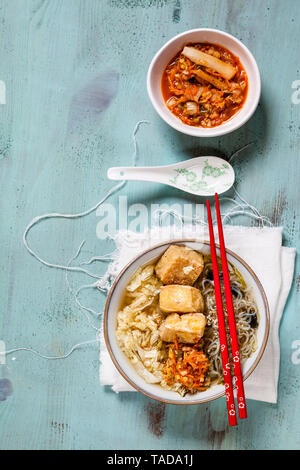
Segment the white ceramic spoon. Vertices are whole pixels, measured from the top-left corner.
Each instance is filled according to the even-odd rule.
[[[210,196],[216,193],[220,194],[230,189],[234,182],[235,177],[233,168],[228,162],[220,158],[213,156],[204,156],[195,158],[179,163],[166,166],[150,167],[114,167],[109,169],[107,173],[108,178],[114,180],[132,180],[156,182],[168,185],[195,195],[202,196]]]

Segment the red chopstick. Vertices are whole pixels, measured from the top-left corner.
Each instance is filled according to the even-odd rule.
[[[216,250],[213,227],[209,200],[207,200],[207,210],[209,229],[211,253],[212,260],[214,284],[215,290],[216,306],[217,312],[219,333],[223,373],[226,395],[226,399],[229,424],[231,426],[237,425],[236,413],[233,393],[229,357],[226,334],[224,315],[223,309],[218,266],[217,259]]]
[[[222,265],[225,294],[227,308],[228,322],[230,334],[235,379],[235,383],[237,392],[238,407],[239,417],[242,419],[247,418],[247,412],[246,405],[242,375],[241,371],[239,349],[236,328],[235,318],[232,297],[228,267],[225,245],[220,210],[218,196],[217,192],[215,196],[217,220],[219,237],[220,249]]]

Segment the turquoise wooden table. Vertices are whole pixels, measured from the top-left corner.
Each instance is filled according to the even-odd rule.
[[[0,173],[1,189],[0,270],[1,278],[0,339],[7,350],[16,347],[28,347],[47,355],[65,354],[76,343],[95,339],[95,335],[65,284],[65,271],[49,268],[37,262],[24,248],[22,237],[25,227],[35,216],[54,211],[71,213],[83,211],[97,202],[113,185],[105,177],[108,166],[130,165],[133,148],[131,134],[137,121],[147,119],[151,124],[141,126],[138,135],[138,165],[170,164],[189,157],[214,153],[227,157],[247,143],[254,142],[234,160],[238,189],[246,199],[277,225],[283,225],[285,245],[299,247],[300,216],[299,155],[300,132],[299,79],[300,10],[297,0],[229,0],[0,0]],[[65,360],[47,360],[25,351],[10,354],[0,368],[2,383],[0,393],[0,449],[275,449],[300,447],[299,381],[300,373],[299,357],[293,349],[300,338],[300,268],[297,262],[294,282],[280,329],[281,363],[278,405],[249,401],[249,419],[234,429],[228,429],[223,399],[205,405],[188,407],[164,406],[136,393],[115,393],[99,385],[98,371],[99,363],[98,345],[93,343],[76,350]],[[157,116],[147,97],[145,82],[148,65],[155,52],[170,38],[183,31],[197,27],[210,27],[224,30],[240,38],[255,55],[262,74],[262,96],[256,114],[244,127],[227,136],[205,140],[182,135],[171,129]],[[86,240],[81,253],[81,260],[113,250],[112,240],[101,240],[96,232],[101,216],[94,212],[87,217],[76,220],[48,220],[34,228],[27,239],[41,256],[51,263],[66,263],[74,256],[81,241]],[[128,206],[136,204],[197,202],[190,196],[156,184],[131,182],[107,201],[118,207],[120,195],[127,196]],[[82,301],[101,311],[106,299],[100,291],[82,295]],[[73,289],[87,281],[83,273],[70,273],[69,280]],[[89,267],[98,274],[104,273],[108,264],[98,262]]]

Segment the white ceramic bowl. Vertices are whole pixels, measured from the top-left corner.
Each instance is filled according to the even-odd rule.
[[[173,240],[175,241],[166,242],[151,248],[141,254],[125,267],[116,279],[111,289],[107,299],[104,314],[104,334],[107,348],[116,367],[129,384],[142,393],[151,398],[160,401],[173,404],[197,404],[210,401],[220,397],[225,394],[225,389],[223,385],[216,385],[203,392],[199,392],[193,395],[187,394],[184,398],[175,392],[164,390],[158,385],[146,383],[142,377],[136,372],[133,366],[118,345],[115,334],[116,330],[117,314],[125,288],[132,276],[139,267],[148,264],[163,254],[170,244],[179,243],[204,253],[210,253],[210,247],[209,242],[204,242],[193,240]],[[267,341],[269,329],[269,311],[267,299],[261,284],[257,277],[248,265],[238,256],[227,249],[227,256],[229,261],[235,265],[244,278],[245,282],[252,289],[252,293],[256,301],[259,313],[259,324],[257,332],[257,351],[243,364],[242,371],[244,379],[248,378],[259,362],[263,354]],[[219,249],[217,246],[217,255],[220,256]]]
[[[229,34],[218,30],[210,29],[194,29],[182,33],[168,41],[157,53],[154,57],[149,67],[147,78],[147,88],[150,99],[155,109],[162,119],[175,129],[186,134],[198,137],[212,137],[224,135],[237,129],[247,122],[256,110],[260,98],[261,90],[261,82],[259,70],[256,61],[248,48],[237,39]],[[246,100],[243,106],[236,114],[219,126],[212,128],[193,127],[185,124],[168,109],[162,95],[161,85],[162,75],[165,68],[173,57],[174,57],[187,43],[207,42],[225,47],[235,55],[238,56],[248,75],[248,92]]]

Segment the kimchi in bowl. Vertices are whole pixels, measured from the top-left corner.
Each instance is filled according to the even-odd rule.
[[[120,273],[114,282],[107,299],[104,314],[104,335],[107,348],[113,362],[120,373],[127,382],[138,391],[155,400],[175,404],[199,404],[219,398],[225,394],[225,388],[222,379],[222,368],[220,364],[219,351],[215,351],[215,347],[219,345],[217,325],[210,323],[210,311],[214,311],[214,290],[210,275],[211,265],[207,264],[206,258],[210,255],[210,242],[185,239],[161,243],[143,252],[130,262]],[[150,271],[154,262],[158,273],[157,264],[170,248],[185,249],[194,256],[196,252],[205,258],[199,286],[205,300],[205,306],[199,309],[204,312],[207,321],[203,337],[204,342],[208,341],[209,349],[203,348],[211,363],[210,370],[205,373],[213,376],[211,382],[206,386],[193,391],[197,393],[182,393],[182,387],[167,386],[158,380],[152,380],[154,375],[161,375],[163,358],[160,356],[162,347],[172,347],[172,338],[164,338],[163,345],[160,340],[148,335],[150,329],[155,336],[157,332],[161,335],[161,327],[157,330],[158,324],[162,325],[175,314],[167,314],[161,324],[159,318],[161,305],[161,297],[159,307],[155,304],[158,293],[158,278],[154,279]],[[240,345],[241,366],[244,380],[253,372],[262,357],[267,341],[269,329],[269,312],[268,303],[263,288],[254,272],[239,256],[226,249],[230,271],[231,284],[238,337],[244,338]],[[185,268],[180,269],[178,264],[178,274],[192,275]],[[243,284],[246,289],[245,293],[235,291],[236,287]],[[144,290],[149,292],[149,298],[144,299]],[[177,342],[192,342],[187,337]],[[128,295],[134,301],[135,305],[128,303]],[[192,314],[181,314],[181,318],[190,317]],[[184,349],[188,349],[192,344],[184,344]],[[217,257],[221,256],[217,245]],[[164,367],[163,371],[168,373],[168,368]],[[192,289],[185,285],[180,288]],[[172,268],[171,275],[177,271]],[[202,318],[202,314],[193,314]],[[156,357],[150,355],[154,352]],[[168,262],[173,262],[174,257]],[[141,306],[141,301],[146,303]],[[245,308],[249,314],[245,314]]]
[[[176,130],[189,135],[200,137],[213,137],[226,134],[237,129],[247,122],[256,110],[261,95],[261,82],[259,70],[256,61],[248,48],[232,35],[218,30],[208,29],[195,29],[180,34],[169,41],[157,52],[149,67],[147,78],[147,88],[150,99],[155,109],[163,120]]]

